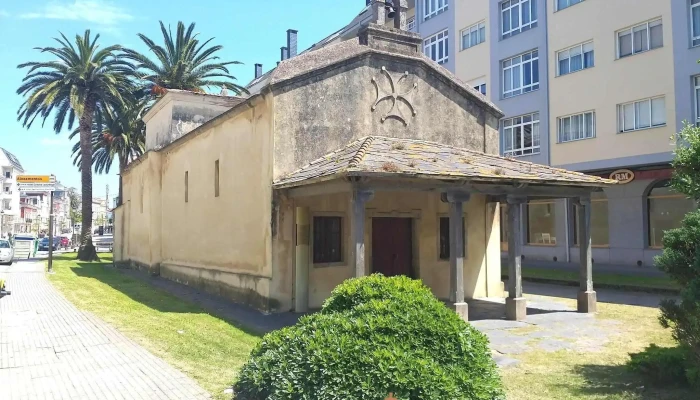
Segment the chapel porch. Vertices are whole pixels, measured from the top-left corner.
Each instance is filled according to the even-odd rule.
[[[486,297],[501,297],[499,206],[507,202],[511,211],[530,199],[572,198],[580,208],[578,226],[584,249],[581,253],[578,312],[589,313],[596,311],[596,295],[593,289],[590,241],[590,194],[613,181],[425,141],[379,137],[362,138],[278,180],[274,187],[283,196],[293,203],[296,229],[294,256],[294,311],[301,312],[318,307],[336,285],[346,279],[378,272],[388,275],[405,275],[420,279],[463,318],[468,319],[468,300]],[[507,320],[524,320],[527,314],[527,304],[523,296],[521,270],[522,248],[520,214],[509,211],[507,225],[510,233],[508,294],[505,305]]]

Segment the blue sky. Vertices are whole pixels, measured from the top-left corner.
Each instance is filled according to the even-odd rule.
[[[196,31],[204,38],[217,37],[213,42],[225,46],[219,55],[225,60],[239,60],[245,65],[233,66],[232,72],[243,85],[253,77],[255,63],[262,63],[266,71],[279,60],[280,48],[286,44],[286,29],[299,29],[299,47],[300,51],[348,23],[364,6],[365,0],[198,0],[0,0],[0,145],[17,155],[28,174],[55,174],[62,183],[79,188],[80,178],[77,168],[72,165],[71,148],[67,130],[56,136],[51,128],[51,116],[43,129],[37,121],[29,131],[16,121],[16,112],[23,99],[15,93],[25,73],[15,67],[20,63],[46,59],[34,47],[52,46],[59,30],[71,38],[87,29],[100,33],[102,45],[118,44],[142,51],[146,51],[135,33],[143,33],[162,44],[158,20],[174,27],[179,20],[197,23]],[[94,196],[104,196],[105,185],[110,184],[110,198],[117,193],[116,164],[109,175],[93,175]]]

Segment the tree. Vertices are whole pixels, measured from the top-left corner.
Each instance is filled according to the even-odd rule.
[[[54,115],[53,129],[58,135],[67,121],[68,130],[72,128],[77,117],[78,121],[80,151],[83,159],[92,159],[93,147],[91,141],[93,124],[101,125],[101,116],[108,105],[121,105],[134,90],[134,85],[129,79],[128,72],[134,69],[129,62],[114,57],[121,48],[118,44],[100,49],[97,43],[99,36],[91,37],[90,30],[86,30],[83,36],[76,35],[74,46],[61,32],[61,38],[54,38],[61,46],[36,48],[41,52],[51,54],[55,59],[50,61],[22,63],[17,67],[28,71],[16,93],[26,97],[18,112],[18,120],[28,129],[38,116],[45,122],[50,115]],[[82,208],[81,245],[78,254],[78,259],[87,261],[96,259],[97,255],[93,244],[90,224],[92,219],[92,170],[89,163],[81,166]]]
[[[681,286],[680,301],[664,300],[661,304],[660,323],[667,328],[671,328],[674,339],[678,341],[688,356],[689,367],[686,373],[688,380],[700,387],[700,210],[695,210],[685,216],[681,227],[664,232],[663,241],[664,249],[662,254],[655,259],[656,265],[674,279]],[[700,197],[700,128],[687,124],[678,135],[680,144],[677,149],[672,164],[675,171],[670,185],[678,192],[682,193],[698,201]]]
[[[128,164],[143,154],[145,150],[145,124],[142,119],[143,115],[147,110],[148,99],[143,99],[135,102],[129,102],[123,106],[117,107],[108,107],[103,119],[103,125],[93,124],[92,140],[93,152],[92,164],[96,173],[109,173],[115,157],[119,164],[119,200],[121,204],[122,194],[122,175],[125,168]],[[73,146],[74,165],[81,166],[82,158],[79,144]],[[71,138],[80,132],[76,130],[71,134]]]
[[[219,57],[215,54],[224,47],[220,45],[206,47],[215,38],[210,38],[202,43],[197,39],[198,34],[193,34],[195,24],[191,23],[186,31],[183,22],[178,22],[175,38],[169,28],[161,21],[160,26],[164,42],[164,46],[159,45],[143,34],[137,34],[156,57],[156,61],[134,50],[124,49],[125,56],[135,62],[135,72],[138,77],[148,82],[153,95],[162,95],[169,89],[178,89],[199,92],[204,92],[205,88],[215,87],[228,89],[237,94],[248,92],[245,88],[232,82],[237,79],[229,72],[227,65],[242,64],[237,61],[219,62]]]

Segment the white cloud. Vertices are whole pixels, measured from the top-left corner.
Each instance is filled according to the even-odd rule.
[[[72,2],[68,1],[51,1],[37,11],[21,14],[19,18],[30,19],[53,19],[91,22],[103,26],[112,27],[120,23],[130,21],[134,19],[126,10],[103,0],[73,0]]]
[[[0,9],[0,17],[9,17],[10,15],[7,11]]]
[[[42,138],[40,142],[42,146],[61,146],[66,145],[70,143],[66,138]]]

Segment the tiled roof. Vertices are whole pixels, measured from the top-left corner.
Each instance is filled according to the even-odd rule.
[[[450,179],[489,183],[534,183],[554,185],[568,185],[602,187],[616,183],[616,181],[566,170],[450,146],[428,141],[377,136],[370,136],[352,142],[345,147],[318,159],[296,171],[282,177],[273,184],[275,188],[293,187],[346,176],[385,176]]]

